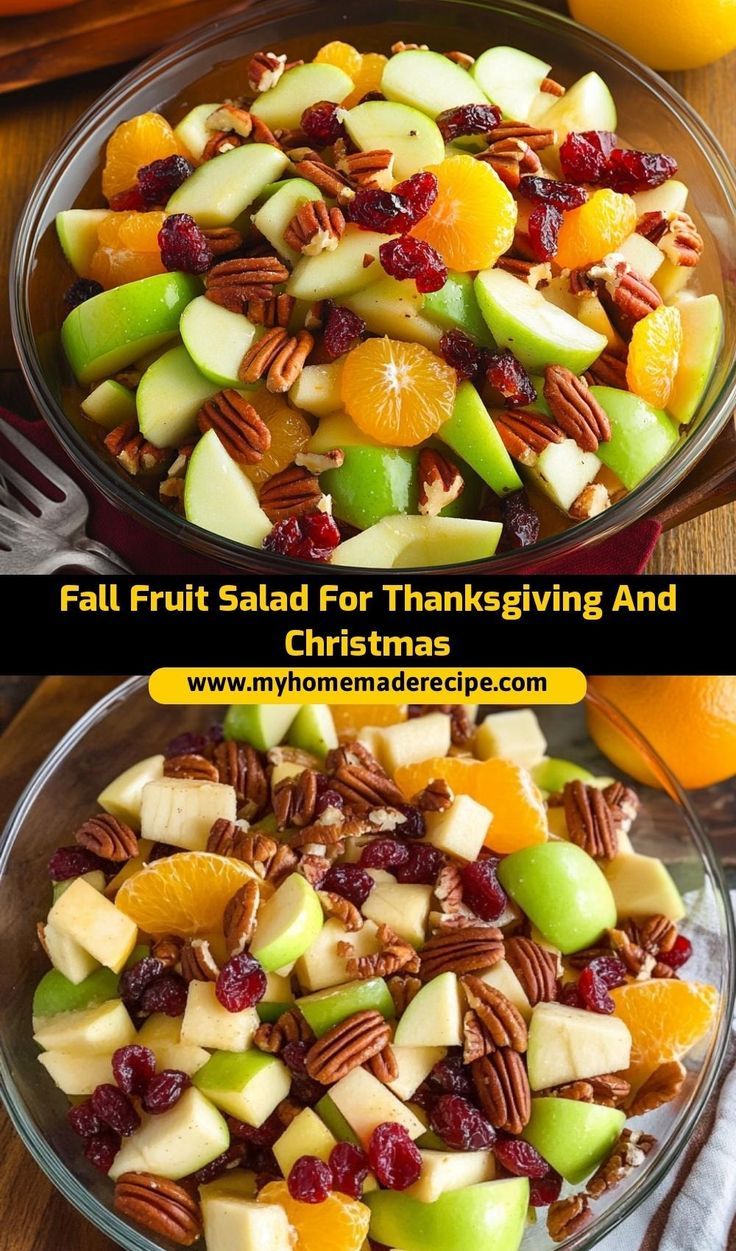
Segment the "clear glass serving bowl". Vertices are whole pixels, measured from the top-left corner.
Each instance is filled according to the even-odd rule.
[[[188,523],[163,506],[151,492],[100,453],[101,433],[79,415],[80,392],[73,384],[61,350],[62,295],[69,282],[69,271],[55,237],[53,218],[62,208],[99,206],[99,166],[106,139],[120,121],[145,110],[161,110],[176,123],[193,104],[236,94],[250,53],[272,46],[294,57],[309,57],[328,39],[348,39],[364,50],[385,51],[398,38],[477,53],[490,44],[510,44],[545,56],[565,85],[589,70],[599,71],[611,89],[619,109],[619,131],[630,145],[674,153],[679,163],[679,177],[693,189],[694,214],[707,242],[700,274],[703,291],[716,291],[725,306],[726,330],[724,346],[708,393],[685,441],[631,493],[596,518],[550,535],[533,548],[453,567],[468,572],[514,572],[547,567],[551,561],[608,537],[647,513],[687,474],[725,425],[736,395],[736,175],[720,145],[696,113],[664,80],[615,45],[563,17],[515,0],[377,0],[367,7],[362,0],[350,0],[329,9],[318,0],[271,0],[194,32],[136,68],[111,89],[81,118],[43,170],[21,218],[13,254],[10,297],[14,339],[26,378],[42,413],[73,460],[112,503],[170,538],[219,563],[251,572],[304,572],[304,563],[245,547]]]
[[[77,1209],[127,1251],[159,1251],[173,1244],[153,1239],[112,1211],[112,1184],[84,1162],[78,1140],[66,1123],[67,1102],[38,1064],[31,1034],[31,1006],[34,987],[48,965],[36,939],[35,924],[48,908],[50,890],[45,868],[49,855],[93,809],[100,785],[183,730],[203,730],[222,714],[222,708],[156,706],[148,696],[146,678],[131,678],[103,699],[72,727],[35,775],[19,800],[0,843],[0,908],[3,960],[0,964],[0,1092],[19,1135],[43,1171]],[[595,1203],[595,1224],[564,1244],[568,1251],[588,1251],[650,1193],[675,1163],[700,1114],[719,1071],[728,1038],[734,998],[734,927],[726,886],[716,856],[685,794],[649,747],[623,718],[594,693],[589,701],[626,734],[638,756],[662,779],[665,790],[641,788],[642,810],[634,831],[637,850],[661,857],[695,908],[683,928],[695,942],[699,978],[717,986],[722,1003],[710,1035],[687,1061],[688,1077],[680,1097],[646,1120],[659,1143],[646,1162],[607,1202]],[[552,753],[578,761],[600,775],[610,774],[610,765],[587,738],[583,705],[573,708],[544,708],[538,711]],[[550,1251],[543,1215],[536,1227],[529,1228],[522,1251]]]

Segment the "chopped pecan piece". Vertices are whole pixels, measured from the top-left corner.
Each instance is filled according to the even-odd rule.
[[[464,69],[469,70],[475,62],[475,58],[470,54],[460,51],[449,51],[442,54],[446,57],[457,64]]]
[[[260,900],[260,891],[258,883],[252,879],[237,890],[226,906],[223,918],[223,928],[225,943],[229,957],[241,954],[253,938]]]
[[[562,430],[541,415],[529,412],[518,412],[504,411],[495,414],[494,421],[505,448],[513,458],[528,466],[534,465],[540,454],[551,444],[563,442],[565,437]]]
[[[552,365],[545,368],[544,396],[554,421],[567,436],[573,438],[582,451],[596,452],[600,443],[609,441],[611,436],[610,424],[606,414],[598,402],[592,395],[586,382],[564,366]]]
[[[239,391],[228,387],[204,402],[198,414],[198,425],[203,434],[213,428],[229,456],[240,465],[256,464],[271,445],[271,432],[256,410]]]
[[[566,822],[571,840],[595,859],[613,860],[618,850],[618,840],[611,810],[601,790],[585,784],[578,779],[564,785],[563,797]]]
[[[215,227],[203,229],[203,233],[208,241],[212,254],[216,257],[226,256],[240,249],[243,244],[243,236],[238,230],[230,226],[224,227]]]
[[[254,1037],[254,1043],[261,1050],[274,1054],[279,1054],[287,1044],[294,1042],[312,1042],[314,1036],[306,1020],[298,1009],[290,1009],[280,1015],[276,1022],[270,1023],[265,1022],[260,1025]]]
[[[206,127],[209,131],[228,134],[232,132],[242,139],[248,139],[253,132],[254,120],[249,111],[236,101],[225,101],[206,118]]]
[[[269,518],[274,523],[287,517],[300,516],[314,511],[323,494],[317,477],[306,468],[292,464],[271,477],[261,486],[259,500],[261,507]]]
[[[585,520],[600,514],[612,505],[609,490],[603,482],[594,482],[588,484],[575,499],[570,507],[569,512],[570,517],[577,520]]]
[[[448,913],[456,913],[461,907],[463,894],[462,871],[459,865],[454,863],[448,863],[440,871],[435,884],[434,892],[443,912]]]
[[[180,959],[182,975],[187,982],[198,981],[216,981],[220,971],[219,967],[211,951],[209,942],[204,939],[195,938],[186,941],[181,951]]]
[[[520,982],[532,1007],[540,1002],[553,1001],[559,998],[558,973],[559,957],[554,953],[541,946],[532,939],[520,936],[515,936],[506,940],[506,958]]]
[[[346,959],[346,966],[349,977],[361,980],[377,977],[387,977],[400,972],[407,974],[417,974],[419,967],[419,958],[413,947],[404,939],[400,937],[386,924],[379,926],[377,933],[380,950],[375,954],[356,957],[352,945],[347,942],[339,942],[337,948],[338,954]]]
[[[311,1046],[305,1057],[305,1065],[307,1072],[312,1079],[329,1086],[340,1080],[355,1068],[363,1064],[382,1051],[390,1041],[391,1035],[390,1027],[379,1011],[367,1010],[348,1017],[333,1027]]]
[[[495,1049],[495,1045],[483,1023],[473,1010],[465,1012],[463,1020],[463,1063],[469,1066]]]
[[[213,133],[206,143],[202,153],[202,160],[206,162],[244,145],[246,140],[233,131],[221,130]]]
[[[349,203],[355,196],[355,191],[346,176],[329,165],[316,153],[312,152],[295,161],[295,169],[297,174],[311,182],[329,198],[334,199],[340,204]],[[293,161],[295,153],[290,152],[289,156]],[[301,155],[297,149],[296,155]]]
[[[557,1200],[550,1205],[547,1214],[547,1228],[551,1239],[555,1242],[564,1242],[571,1236],[586,1227],[593,1219],[587,1195],[583,1194],[576,1194],[563,1199]]]
[[[285,54],[278,55],[272,52],[262,51],[253,55],[248,63],[247,72],[248,85],[254,93],[261,93],[269,90],[277,84],[284,72],[287,59]]]
[[[262,325],[268,328],[288,326],[296,302],[293,296],[282,293],[266,298],[257,297],[248,301],[245,311],[246,316],[255,325]]]
[[[504,942],[502,932],[493,926],[470,925],[458,930],[440,932],[429,939],[422,950],[420,974],[425,983],[444,971],[452,970],[460,975],[491,968],[504,957]]]
[[[204,780],[217,782],[219,778],[217,769],[213,763],[200,754],[194,753],[189,753],[171,757],[165,760],[163,768],[163,777]]]
[[[464,489],[464,480],[456,465],[448,458],[433,449],[425,448],[420,453],[418,465],[418,479],[419,483],[418,506],[420,515],[436,516],[447,506],[455,501]]]
[[[607,348],[589,368],[583,376],[589,386],[597,385],[612,387],[624,390],[628,390],[626,361]]]
[[[589,1079],[593,1092],[593,1102],[605,1106],[620,1108],[626,1101],[630,1095],[631,1085],[629,1081],[616,1073],[597,1075]]]
[[[638,814],[640,806],[640,801],[635,791],[620,781],[615,781],[603,790],[604,797],[611,811],[617,834],[627,834]]]
[[[556,134],[554,130],[512,120],[502,121],[488,133],[487,137],[489,144],[510,139],[517,139],[522,141],[535,152],[546,148],[556,142]]]
[[[186,1188],[176,1182],[146,1173],[131,1173],[122,1174],[115,1183],[114,1202],[115,1210],[158,1236],[167,1238],[178,1245],[190,1246],[202,1236],[203,1229],[198,1202]]]
[[[107,813],[102,813],[88,819],[74,834],[76,843],[102,858],[120,863],[128,860],[138,854],[138,840],[133,830],[119,818]]]
[[[657,211],[644,214],[637,223],[637,232],[656,244],[674,266],[694,267],[698,264],[704,249],[704,241],[690,215],[684,212],[672,212]]]
[[[519,1053],[508,1047],[501,1047],[471,1064],[471,1075],[481,1108],[494,1127],[512,1134],[520,1134],[530,1119],[531,1111],[531,1091],[524,1063]]]
[[[361,929],[364,922],[359,909],[350,901],[338,893],[319,890],[318,895],[324,911],[327,917],[337,917],[348,931],[355,932]]]
[[[382,149],[363,152],[345,153],[336,160],[336,168],[343,173],[358,187],[362,189],[369,188],[389,190],[395,181],[392,173],[393,169],[394,155],[390,149]]]
[[[509,1047],[521,1053],[527,1050],[527,1028],[523,1018],[513,1003],[500,991],[476,976],[467,975],[462,980],[469,1006],[477,1015],[487,1030],[495,1046],[500,1047]]]
[[[540,90],[545,93],[560,97],[564,95],[566,91],[564,86],[552,78],[545,77],[540,84]]]
[[[586,1188],[587,1194],[594,1198],[598,1198],[617,1187],[635,1168],[641,1166],[657,1142],[653,1136],[640,1131],[628,1129],[623,1130],[617,1143],[612,1152],[589,1181]]]
[[[297,212],[286,227],[283,237],[286,244],[295,251],[308,256],[315,256],[322,252],[335,250],[345,230],[345,217],[338,207],[329,208],[323,200],[315,200],[306,202]]]
[[[307,853],[301,855],[298,865],[298,871],[316,890],[320,887],[331,866],[331,861],[325,856]]]
[[[612,948],[625,965],[628,972],[638,980],[647,980],[651,975],[657,959],[631,938],[627,930],[615,928],[609,931]]]
[[[424,789],[415,796],[412,802],[423,812],[443,812],[449,809],[454,799],[454,794],[445,779],[434,779]]]
[[[390,50],[393,55],[406,51],[423,50],[421,51],[428,50],[428,45],[409,42],[409,43],[400,40],[392,44]]]
[[[131,421],[115,428],[104,438],[104,446],[130,475],[135,476],[140,472],[147,473],[158,469],[169,455],[168,449],[158,448],[144,438],[138,429],[136,421]]]
[[[344,838],[353,836],[357,837],[368,831],[365,821],[359,824],[346,821],[339,823],[331,824],[319,821],[288,834],[288,842],[291,847],[297,849],[313,846],[334,849],[334,854],[338,854],[344,847]]]
[[[535,289],[550,282],[552,277],[552,271],[550,262],[541,262],[503,254],[496,263],[496,267],[510,273]]]
[[[270,255],[234,258],[218,262],[205,276],[206,295],[209,300],[235,313],[244,313],[249,301],[256,298],[267,299],[274,295],[274,287],[286,281],[290,272],[276,256]]]
[[[680,1061],[674,1060],[660,1065],[647,1079],[634,1096],[628,1109],[628,1116],[635,1117],[643,1115],[660,1107],[676,1098],[683,1086],[686,1076],[686,1070]]]
[[[512,137],[494,140],[485,151],[478,153],[476,159],[490,165],[509,189],[517,191],[522,175],[538,173],[541,169],[541,162],[535,150],[524,140],[518,137]]]
[[[244,382],[256,382],[266,375],[266,388],[273,393],[286,393],[299,376],[314,345],[314,340],[309,332],[301,330],[291,337],[283,327],[272,327],[250,347],[243,358],[239,371],[239,379]]]
[[[179,964],[183,947],[183,940],[177,936],[171,935],[166,935],[154,941],[151,947],[151,956],[161,962],[165,970],[170,970]]]
[[[310,473],[318,475],[331,469],[341,468],[344,463],[345,453],[341,448],[336,448],[324,453],[300,452],[296,454],[294,462],[298,467],[307,469]]]

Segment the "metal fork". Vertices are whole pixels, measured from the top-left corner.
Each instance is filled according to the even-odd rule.
[[[89,509],[85,495],[72,479],[25,437],[7,423],[0,422],[1,433],[22,455],[62,496],[58,501],[37,488],[0,456],[0,573],[50,573],[71,565],[97,573],[130,573],[130,568],[110,548],[87,537],[85,530]],[[21,498],[9,489],[13,486]]]

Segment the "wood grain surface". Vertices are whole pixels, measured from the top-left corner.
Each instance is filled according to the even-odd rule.
[[[102,70],[60,83],[51,83],[0,97],[0,173],[3,189],[3,209],[0,218],[0,289],[5,289],[13,233],[26,198],[44,161],[77,117],[123,72],[123,67]],[[736,573],[736,507],[730,502],[714,511],[705,513],[664,534],[648,570],[664,574]],[[708,68],[668,76],[713,129],[732,157],[736,149],[736,114],[733,109],[733,83],[736,54]],[[32,417],[36,410],[19,373],[10,334],[7,306],[4,301],[0,302],[0,403]],[[564,11],[564,0],[547,0],[546,7]],[[98,3],[108,8],[108,0],[84,0],[84,5]],[[33,20],[38,24],[52,21],[54,15]],[[181,15],[183,8],[169,11],[167,21],[175,10]]]

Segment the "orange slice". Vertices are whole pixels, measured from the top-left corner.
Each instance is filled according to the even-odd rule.
[[[284,1208],[291,1224],[296,1232],[296,1251],[359,1251],[367,1237],[370,1220],[370,1210],[366,1205],[337,1192],[331,1193],[324,1202],[317,1204],[304,1203],[293,1199],[290,1195],[286,1181],[273,1181],[262,1188],[257,1196],[258,1202],[276,1204]]]
[[[681,1058],[707,1034],[713,1022],[719,1001],[718,991],[712,985],[671,979],[655,979],[643,982],[634,982],[610,991],[615,1004],[615,1013],[628,1027],[632,1036],[631,1066],[626,1074],[637,1085],[662,1063]]]
[[[383,338],[367,339],[347,355],[341,377],[342,397],[348,414],[363,432],[387,445],[405,447],[417,445],[434,434],[452,414],[456,388],[456,375],[453,369],[422,345]]]
[[[481,270],[494,265],[498,259],[512,245],[518,210],[512,195],[490,166],[469,156],[460,155],[448,158],[438,165],[427,167],[438,179],[438,196],[430,211],[410,233],[428,242],[438,251],[449,268],[459,271]]]
[[[207,934],[221,928],[224,909],[237,890],[251,879],[260,880],[246,863],[210,853],[191,851],[161,859],[146,867],[122,884],[114,903],[145,932],[153,935],[172,934],[184,937]]]
[[[117,127],[107,144],[105,165],[102,176],[102,190],[107,199],[133,186],[139,169],[155,160],[177,154],[186,155],[179,144],[168,121],[159,114],[150,112],[132,118]]]
[[[160,211],[143,213],[129,212],[112,213],[102,221],[98,229],[99,244],[90,261],[89,276],[108,288],[165,272],[158,244],[158,235],[166,215]]]
[[[293,462],[295,455],[304,449],[312,436],[311,428],[307,421],[301,414],[282,402],[270,417],[263,411],[260,396],[254,398],[254,405],[266,423],[271,435],[271,445],[257,464],[244,466],[244,471],[254,484],[258,486]]]
[[[360,52],[353,46],[346,42],[336,40],[323,45],[314,56],[313,60],[317,63],[330,64],[342,70],[355,82],[361,71],[363,58]]]
[[[571,269],[599,261],[610,252],[614,251],[637,227],[637,210],[632,197],[604,189],[593,193],[588,201],[580,207],[564,214],[558,240],[558,247],[555,259],[559,267]]]
[[[363,704],[359,705],[330,705],[335,727],[339,737],[345,741],[355,737],[364,726],[388,726],[400,723],[407,719],[407,710],[405,705],[378,705]]]
[[[662,305],[635,324],[629,349],[626,376],[630,390],[657,408],[665,408],[669,399],[678,367],[683,338],[680,311],[676,308]]]
[[[427,760],[417,764],[399,767],[395,773],[395,780],[409,800],[434,779],[445,779],[456,794],[467,794],[490,810],[494,816],[484,842],[493,850],[504,854],[547,841],[548,827],[543,800],[529,773],[520,766],[506,759],[494,758],[484,761],[466,761],[458,757],[446,757]]]
[[[342,107],[349,108],[360,102],[363,97],[369,92],[380,91],[383,73],[389,58],[379,53],[364,53],[362,56],[360,69],[356,76],[351,74],[355,85],[354,89],[342,103]]]

